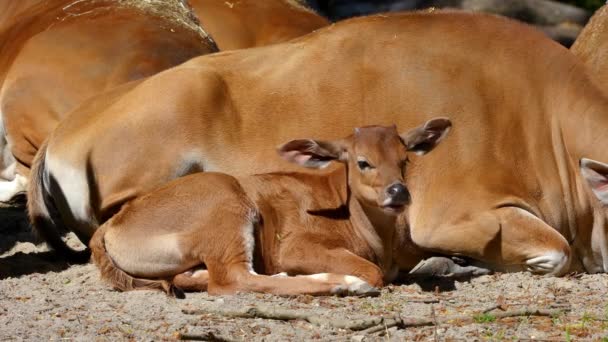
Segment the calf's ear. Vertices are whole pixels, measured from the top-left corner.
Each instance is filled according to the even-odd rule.
[[[586,180],[595,195],[603,205],[608,205],[608,165],[597,161],[585,158],[582,158],[580,162],[580,167],[583,178]]]
[[[428,121],[425,124],[400,135],[408,150],[414,152],[419,155],[423,155],[429,152],[442,141],[449,131],[452,125],[451,121],[449,119],[440,117],[441,118],[435,118]]]
[[[299,139],[290,141],[280,146],[277,150],[279,155],[283,158],[288,161],[305,167],[318,169],[326,167],[330,162],[335,160],[344,161],[346,158],[346,150],[344,145],[341,141],[333,142],[321,141],[309,139]]]

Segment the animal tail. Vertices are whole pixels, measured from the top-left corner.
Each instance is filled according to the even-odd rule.
[[[60,215],[51,197],[46,190],[46,181],[48,181],[48,176],[45,166],[48,140],[43,143],[34,160],[30,175],[30,179],[27,194],[27,206],[29,219],[36,233],[44,240],[60,255],[65,257],[70,261],[76,263],[87,263],[90,257],[90,253],[88,249],[80,251],[72,249],[65,243],[61,237],[65,229],[59,225],[61,221]]]
[[[106,249],[104,237],[107,229],[107,225],[103,225],[97,229],[92,238],[89,245],[92,252],[92,259],[99,269],[101,274],[101,278],[107,281],[116,289],[120,291],[141,290],[159,290],[163,291],[169,295],[179,298],[185,298],[184,294],[182,290],[176,287],[170,282],[166,280],[157,280],[137,278],[130,275],[125,272],[118,267],[111,258]]]

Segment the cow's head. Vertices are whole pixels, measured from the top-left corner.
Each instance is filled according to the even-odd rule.
[[[410,194],[405,185],[404,177],[408,151],[421,155],[425,154],[434,148],[447,134],[451,126],[450,120],[443,118],[435,118],[418,127],[400,135],[395,126],[371,126],[356,128],[354,133],[346,138],[334,141],[321,141],[308,139],[294,140],[279,147],[278,152],[285,160],[310,168],[323,168],[333,161],[338,161],[347,164],[349,178],[348,181],[352,196],[368,207],[377,207],[390,214],[397,214],[403,211],[410,200]]]

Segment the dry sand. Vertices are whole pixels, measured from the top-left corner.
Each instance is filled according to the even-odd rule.
[[[362,341],[385,340],[412,341],[535,339],[562,341],[569,340],[608,340],[608,275],[577,275],[561,278],[535,276],[527,273],[497,274],[460,281],[445,279],[417,283],[406,279],[404,284],[385,287],[379,297],[374,298],[294,296],[283,297],[261,294],[241,294],[233,296],[215,297],[202,293],[190,293],[182,300],[171,298],[160,292],[138,291],[127,293],[116,292],[100,281],[96,268],[92,264],[71,266],[57,259],[32,237],[28,226],[22,223],[23,213],[4,209],[1,214],[0,240],[0,340],[86,340],[172,340],[185,337],[195,337],[211,340],[282,340],[345,340]],[[285,310],[313,315],[318,320],[313,324],[301,319],[285,321],[259,318],[235,318],[212,312],[243,311],[251,306],[266,310]],[[332,327],[340,319],[348,323],[373,318],[386,318],[379,332],[372,333]],[[437,322],[437,326],[409,327],[383,327],[394,317],[423,319]],[[496,316],[527,307],[559,311],[552,317],[521,316],[502,318]],[[196,314],[186,314],[183,310],[202,310]],[[480,313],[497,306],[502,307],[485,314]],[[446,321],[457,314],[461,318]]]

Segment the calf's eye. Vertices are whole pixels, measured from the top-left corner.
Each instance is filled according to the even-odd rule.
[[[358,162],[357,160],[357,165],[360,170],[363,171],[374,168],[366,161],[364,160],[359,160]]]

